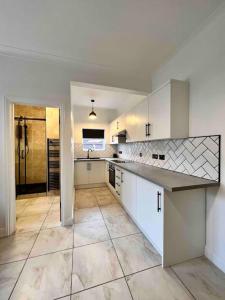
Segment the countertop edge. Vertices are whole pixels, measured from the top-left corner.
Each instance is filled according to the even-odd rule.
[[[158,181],[153,179],[148,178],[139,173],[129,169],[130,168],[126,168],[126,164],[120,164],[116,163],[112,160],[108,159],[105,159],[105,160],[110,162],[123,169],[146,180],[151,182],[160,186],[166,190],[170,192],[175,192],[189,190],[197,189],[202,188],[213,187],[220,186],[220,182],[212,182],[199,184],[184,186],[173,187],[162,184]],[[168,172],[168,171],[172,172],[174,171],[166,170],[164,170]],[[180,174],[182,174],[188,176],[192,176],[181,173]],[[179,173],[178,172],[176,172],[178,176],[179,176]],[[158,168],[161,169],[163,171],[164,169],[162,168]],[[147,165],[146,165],[147,167],[149,166]],[[200,176],[199,178],[201,179]],[[192,177],[194,177],[193,175]]]

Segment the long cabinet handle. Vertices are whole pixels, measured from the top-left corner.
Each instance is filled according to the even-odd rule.
[[[145,124],[145,135],[147,138],[148,134],[148,124]]]
[[[123,180],[123,174],[125,173],[121,172],[121,183],[125,182]]]
[[[148,123],[147,126],[147,136],[150,136],[150,125],[152,124]]]
[[[157,192],[157,212],[161,212],[161,193],[159,192]]]

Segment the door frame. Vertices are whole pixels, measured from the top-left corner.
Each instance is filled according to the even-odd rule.
[[[66,120],[65,113],[65,106],[62,104],[54,104],[43,101],[44,100],[27,99],[16,97],[5,97],[5,163],[6,167],[5,174],[5,186],[6,190],[5,197],[5,234],[9,235],[15,232],[16,226],[16,208],[15,165],[15,140],[14,117],[14,104],[18,104],[25,105],[35,106],[52,107],[59,108],[60,112],[60,189],[61,211],[61,225],[71,225],[73,222],[73,208],[70,217],[66,217],[68,209],[66,206],[66,197],[67,193],[65,192],[68,187],[67,183],[65,179],[66,169],[63,159],[65,150],[63,144],[64,139],[66,134],[64,129]]]

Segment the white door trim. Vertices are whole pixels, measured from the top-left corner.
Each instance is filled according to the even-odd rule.
[[[5,97],[5,164],[6,168],[5,173],[5,191],[6,189],[5,198],[5,234],[8,235],[12,234],[15,230],[16,222],[15,181],[15,148],[14,125],[14,104],[23,104],[40,106],[49,107],[56,107],[60,109],[60,154],[60,164],[61,168],[60,177],[61,187],[60,191],[61,201],[61,221],[62,225],[71,225],[73,221],[73,208],[70,216],[68,219],[68,210],[66,206],[66,197],[67,193],[65,192],[68,187],[66,181],[65,182],[66,167],[63,160],[64,156],[64,150],[63,143],[65,136],[65,124],[66,120],[65,115],[65,108],[63,104],[55,105],[43,102],[42,100],[27,99],[15,97]]]

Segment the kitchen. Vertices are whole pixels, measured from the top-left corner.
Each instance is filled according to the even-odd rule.
[[[102,93],[104,94],[106,105],[120,103],[118,91],[108,87],[101,87],[84,84],[83,90],[80,82],[77,90],[76,83],[72,83],[72,104],[74,99],[87,99],[82,109],[74,103],[73,109],[74,129],[75,134],[74,140],[80,142],[75,145],[74,175],[76,196],[75,201],[75,237],[77,225],[78,236],[82,241],[82,235],[87,244],[98,243],[102,241],[98,236],[93,220],[99,220],[97,213],[101,213],[106,227],[122,267],[126,275],[156,266],[172,268],[181,281],[182,275],[179,271],[183,264],[191,264],[194,260],[204,255],[205,247],[205,240],[206,206],[205,202],[206,190],[220,186],[220,135],[189,137],[188,129],[189,95],[189,83],[172,79],[148,95],[141,95],[136,104],[126,111],[126,108],[110,121],[102,120],[102,115],[107,116],[107,108],[98,107],[98,101],[103,104]],[[141,239],[135,242],[135,250],[133,254],[128,245],[124,246],[122,241],[134,237]],[[90,222],[87,232],[80,229],[82,222]],[[123,99],[130,96],[134,92],[124,90]],[[143,249],[143,237],[151,250]],[[89,101],[95,95],[95,102]],[[76,275],[82,277],[82,272]]]
[[[92,1],[68,0],[22,1],[1,0],[0,29],[0,166],[0,300],[30,299],[61,300],[225,300],[225,188],[225,127],[224,122],[225,96],[225,5],[224,0],[148,0]],[[47,107],[57,111],[57,124],[51,128],[58,135],[49,137]],[[27,106],[27,113],[19,112],[16,106]],[[32,109],[46,112],[37,116],[32,115]],[[24,184],[33,190],[23,193]],[[24,194],[15,199],[18,190]],[[52,189],[44,192],[43,187]]]

